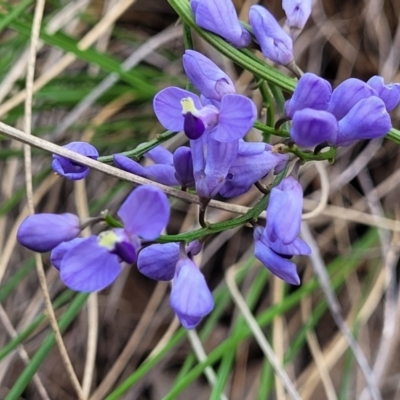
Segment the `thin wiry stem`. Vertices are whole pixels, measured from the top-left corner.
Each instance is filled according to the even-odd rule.
[[[207,355],[203,347],[199,337],[195,330],[190,330],[186,332],[192,348],[199,362],[203,362],[207,360]],[[204,373],[210,385],[213,387],[215,386],[217,378],[215,371],[212,367],[209,366],[205,368]],[[227,396],[222,392],[220,398],[223,400],[228,400]]]
[[[71,382],[80,400],[85,398],[70,360],[58,326],[47,285],[42,259],[40,254],[36,253],[35,256],[37,273],[45,301],[46,308],[46,312],[53,330],[60,353],[62,361],[66,369]],[[24,128],[27,136],[31,135],[33,85],[37,48],[41,23],[45,4],[45,0],[38,0],[36,4],[32,27],[30,49],[26,80],[26,91],[24,121]],[[33,190],[31,164],[31,148],[27,143],[24,147],[25,175],[28,207],[30,214],[34,214]]]
[[[87,304],[88,312],[88,329],[87,342],[86,359],[82,382],[82,388],[85,398],[89,398],[94,373],[96,358],[98,335],[98,296],[95,292],[90,294]],[[74,183],[75,189],[74,194],[78,215],[82,221],[90,217],[87,200],[86,189],[84,180],[79,180]],[[91,233],[90,226],[87,226],[82,232],[83,237],[88,237]]]

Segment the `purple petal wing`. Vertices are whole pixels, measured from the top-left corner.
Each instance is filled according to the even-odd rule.
[[[71,240],[66,242],[63,242],[56,247],[51,251],[50,260],[52,264],[55,268],[59,270],[61,265],[61,262],[64,256],[67,252],[78,244],[85,240],[84,238],[75,238]]]
[[[354,78],[349,78],[341,83],[333,92],[329,104],[328,111],[332,113],[338,120],[342,119],[360,100],[365,99],[369,97],[377,95],[376,91],[364,82],[358,79]]]
[[[187,329],[192,329],[200,322],[201,318],[208,314],[212,311],[214,305],[213,298],[203,275],[195,264],[190,260],[186,258],[179,260],[176,266],[176,271],[171,292],[170,303],[181,323]]]
[[[329,102],[332,92],[332,88],[329,82],[312,73],[305,73],[299,80],[294,92],[292,98],[285,103],[285,112],[288,117],[292,118],[295,112],[302,109],[309,108],[317,110],[328,110]]]
[[[121,267],[117,256],[112,254],[103,247],[98,245],[98,240],[96,236],[91,236],[67,251],[62,260],[60,268],[60,276],[66,286],[74,290],[84,292],[91,292],[101,290],[108,286],[117,278],[121,271]]]
[[[259,240],[256,240],[255,245],[255,250],[254,254],[257,259],[272,273],[284,281],[293,285],[300,285],[300,279],[296,269],[296,265],[292,262],[280,256]]]
[[[399,104],[400,100],[400,84],[396,83],[391,83],[387,85],[384,84],[384,79],[380,76],[374,76],[368,80],[367,83],[370,86],[375,90],[380,98],[384,101],[387,111],[389,112],[395,108]]]
[[[330,113],[326,111],[319,111],[308,108],[294,112],[290,134],[293,141],[298,145],[304,147],[313,147],[324,142],[334,143],[336,140],[338,128],[338,124],[336,118]]]
[[[257,115],[257,110],[254,103],[247,97],[240,95],[232,94],[234,95],[226,95],[222,98],[220,111],[219,120],[216,130],[211,134],[215,139],[221,142],[229,142],[237,140],[243,137],[252,127]]]
[[[351,144],[356,140],[373,139],[383,136],[388,133],[392,126],[390,116],[386,110],[384,102],[378,97],[373,96],[369,98],[361,100],[356,104],[344,118],[339,121],[339,127],[337,139],[334,145],[345,146]]]
[[[179,259],[179,245],[176,243],[168,243],[166,244],[156,244],[143,248],[139,253],[137,263],[138,270],[144,275],[152,279],[162,281],[170,281],[174,276],[176,265]]]
[[[170,212],[169,203],[165,194],[158,188],[148,185],[144,185],[131,192],[131,193],[121,206],[118,212],[119,216],[124,223],[124,227],[127,232],[141,236],[144,240],[154,240],[159,236],[168,223]]]

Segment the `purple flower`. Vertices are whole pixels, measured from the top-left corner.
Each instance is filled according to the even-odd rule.
[[[304,147],[313,147],[323,142],[336,143],[338,130],[338,123],[334,115],[326,111],[316,110],[309,108],[294,112],[290,133],[292,140],[298,145]]]
[[[191,0],[190,3],[197,25],[204,29],[208,30],[220,36],[236,47],[240,48],[248,46],[251,42],[251,36],[241,25],[238,18],[233,4],[231,0]]]
[[[308,108],[316,110],[327,110],[328,108],[332,92],[332,88],[329,82],[312,73],[305,73],[299,80],[293,94],[292,98],[285,103],[285,112],[288,117],[293,118],[293,116],[296,111]]]
[[[312,0],[282,0],[282,7],[287,15],[286,24],[290,29],[291,35],[293,40],[297,37],[304,27],[311,13],[312,7]]]
[[[166,129],[174,131],[180,131],[184,130],[189,139],[195,140],[202,136],[204,133],[208,133],[217,140],[223,142],[228,142],[236,140],[243,137],[252,126],[256,118],[257,112],[256,108],[253,102],[245,96],[234,94],[228,94],[223,96],[219,108],[210,104],[203,106],[198,96],[188,91],[175,87],[169,87],[160,91],[155,97],[153,103],[154,110],[157,117],[160,122]]]
[[[79,180],[85,178],[89,173],[89,167],[83,165],[64,157],[57,155],[53,155],[52,168],[56,174],[63,176],[68,179],[73,180]],[[62,147],[88,157],[95,160],[98,158],[99,154],[96,148],[90,144],[85,142],[72,142]]]
[[[328,111],[332,113],[337,119],[337,120],[341,120],[344,116],[348,114],[351,109],[361,100],[372,96],[376,96],[377,94],[375,90],[364,82],[358,79],[354,78],[349,78],[344,81],[339,85],[336,88],[332,93],[329,104]]]
[[[389,112],[395,108],[399,104],[400,100],[400,84],[396,83],[390,83],[385,86],[384,81],[381,76],[374,76],[368,80],[367,84],[376,91],[378,96],[382,99],[385,104],[386,110]]]
[[[224,183],[219,192],[224,197],[228,198],[238,196],[248,191],[253,184],[265,176],[275,168],[279,169],[287,163],[289,156],[286,154],[280,154],[272,152],[272,146],[268,144],[253,142],[255,143],[240,141],[237,156],[230,167]]]
[[[141,186],[133,191],[124,202],[118,211],[118,215],[124,223],[124,229],[120,228],[103,232],[98,236],[92,236],[83,240],[76,245],[70,248],[62,256],[63,248],[60,254],[54,256],[59,267],[61,279],[71,289],[84,292],[88,292],[100,290],[111,284],[117,277],[121,270],[120,260],[131,264],[136,262],[137,251],[140,246],[140,237],[146,240],[153,240],[158,237],[168,222],[170,210],[167,196],[160,190],[152,186]]]
[[[209,99],[220,101],[225,94],[235,94],[236,90],[232,80],[214,63],[209,59],[200,53],[192,50],[186,50],[183,56],[183,65],[187,76],[194,86],[200,91],[202,95]]]
[[[361,100],[354,105],[351,109],[339,122],[337,140],[331,143],[332,144],[338,146],[346,146],[352,144],[355,140],[374,139],[383,136],[388,133],[392,126],[390,117],[386,109],[385,104],[378,96],[373,96]]]
[[[287,65],[293,61],[293,49],[292,40],[283,30],[278,23],[273,15],[265,8],[259,5],[254,5],[250,7],[249,16],[249,20],[256,38],[261,48],[263,55],[274,62],[281,65]]]
[[[200,322],[203,317],[212,311],[214,304],[212,295],[208,287],[204,277],[195,263],[188,258],[181,258],[177,263],[170,299],[170,304],[181,323],[187,329],[192,329]]]
[[[51,250],[61,243],[72,239],[79,235],[81,229],[80,226],[80,220],[76,215],[68,213],[62,214],[57,214],[44,213],[40,214],[35,214],[27,217],[18,228],[17,237],[18,242],[29,249],[38,252],[46,252]]]

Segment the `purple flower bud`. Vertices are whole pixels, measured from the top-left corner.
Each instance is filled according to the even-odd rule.
[[[168,243],[164,244],[154,244],[141,249],[138,256],[137,265],[139,271],[148,278],[160,281],[169,281],[174,277],[176,266],[179,259],[179,245],[176,243]]]
[[[286,24],[290,29],[291,35],[293,40],[297,37],[304,27],[311,13],[312,7],[312,0],[282,0],[282,6],[287,16]]]
[[[329,82],[312,73],[305,73],[299,80],[293,94],[292,98],[285,103],[285,112],[288,117],[293,118],[294,112],[307,108],[318,110],[328,110],[329,102],[332,92],[332,88]]]
[[[303,193],[301,185],[293,177],[289,176],[281,181],[280,184],[273,188],[271,191],[267,212],[266,234],[269,242],[273,243],[279,241],[285,244],[290,244],[299,236],[302,215]]]
[[[159,145],[144,154],[146,158],[150,159],[152,161],[157,164],[173,165],[173,162],[172,153],[161,145]]]
[[[337,120],[341,120],[360,100],[365,99],[372,96],[376,96],[377,92],[364,82],[358,79],[354,78],[349,78],[341,83],[333,92],[329,104],[328,111],[332,113],[337,119]]]
[[[175,176],[175,168],[171,165],[160,164],[156,164],[145,167],[133,160],[127,157],[122,154],[115,154],[113,157],[114,165],[122,170],[130,172],[134,174],[160,183],[165,185],[172,186],[176,186],[179,184]],[[172,153],[171,156],[172,159]]]
[[[57,155],[53,155],[52,168],[54,172],[68,179],[73,180],[79,180],[85,178],[89,173],[89,167],[75,162],[64,157]],[[96,148],[90,144],[85,142],[72,142],[62,147],[88,157],[95,160],[98,158],[99,154]]]
[[[337,140],[331,144],[333,145],[344,146],[351,145],[355,140],[374,139],[383,136],[388,133],[392,126],[390,117],[386,109],[383,101],[378,96],[373,96],[368,98],[360,100],[355,106],[353,106],[347,115],[339,121],[339,126]]]
[[[189,147],[181,146],[176,149],[173,155],[173,159],[175,170],[175,176],[179,183],[185,188],[190,187],[194,187],[195,182],[193,172],[193,162],[191,150]]]
[[[44,213],[40,214],[35,214],[27,217],[20,226],[17,233],[17,239],[19,243],[31,250],[39,252],[46,252],[51,250],[61,243],[72,239],[79,235],[80,231],[80,220],[76,215],[68,213],[62,214],[57,214]]]
[[[227,94],[235,94],[236,90],[232,80],[214,63],[209,59],[200,53],[192,50],[186,50],[183,56],[183,65],[187,76],[192,83],[206,98],[220,101],[223,96]]]
[[[374,76],[368,80],[366,83],[376,91],[378,95],[383,101],[385,103],[386,109],[389,112],[395,108],[399,104],[400,100],[400,84],[396,83],[392,83],[385,85],[384,82],[383,77],[379,76]]]
[[[212,311],[214,305],[212,295],[208,287],[204,277],[195,263],[188,258],[180,258],[177,264],[171,292],[170,303],[182,325],[187,329],[192,329],[200,322],[203,317]]]
[[[236,47],[240,48],[248,46],[251,42],[251,36],[241,25],[238,18],[233,4],[231,0],[191,0],[190,4],[194,14],[197,25],[204,29],[208,30],[220,36]]]
[[[337,137],[338,125],[336,118],[330,113],[326,111],[319,111],[308,108],[294,112],[290,133],[292,140],[298,145],[304,147],[313,147],[324,142],[334,143]]]
[[[263,55],[274,62],[281,65],[287,65],[293,61],[293,49],[292,40],[283,30],[278,23],[275,18],[268,10],[261,6],[257,5],[253,5],[250,9],[249,14],[250,25],[252,26],[254,34],[261,48]]]

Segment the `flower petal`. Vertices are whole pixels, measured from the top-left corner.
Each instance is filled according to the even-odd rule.
[[[295,112],[294,114],[290,131],[291,138],[296,144],[302,147],[313,147],[324,142],[334,143],[336,140],[338,128],[338,124],[334,115],[326,111],[319,111],[308,108]]]
[[[285,103],[285,112],[288,117],[292,118],[295,112],[302,109],[309,108],[317,110],[327,110],[328,108],[332,92],[332,88],[329,82],[322,78],[312,73],[305,73],[299,80],[293,94],[292,98]]]
[[[116,255],[110,253],[103,247],[98,245],[98,238],[95,236],[91,236],[67,251],[62,260],[60,268],[60,276],[66,286],[74,290],[84,292],[91,292],[101,290],[108,286],[117,278],[121,271],[121,266]]]
[[[78,244],[85,240],[84,238],[75,238],[71,240],[64,242],[61,243],[52,250],[50,256],[50,260],[53,266],[58,270],[60,269],[62,259],[67,252]]]
[[[385,85],[384,82],[383,77],[379,76],[374,76],[368,80],[367,84],[375,90],[380,98],[384,101],[386,109],[389,112],[395,108],[399,104],[400,100],[400,84],[396,83],[392,83]]]
[[[182,131],[184,126],[184,119],[182,113],[181,99],[190,97],[194,102],[195,107],[198,109],[202,108],[199,97],[191,92],[175,87],[169,87],[158,92],[154,98],[153,103],[154,111],[160,123],[167,129],[176,132]]]
[[[170,212],[169,203],[165,194],[158,188],[149,185],[145,185],[133,190],[121,206],[118,212],[119,216],[124,223],[124,227],[127,232],[141,236],[144,240],[154,240],[159,236],[168,223]]]
[[[255,245],[255,250],[254,254],[257,259],[272,273],[284,281],[293,285],[300,285],[300,279],[296,269],[296,265],[292,262],[282,257],[277,254],[262,242],[260,240],[256,240]]]
[[[329,105],[328,110],[330,112],[339,120],[343,118],[360,100],[365,99],[369,97],[377,95],[376,91],[364,82],[358,79],[354,78],[349,78],[336,87],[332,94]]]
[[[176,243],[168,243],[166,244],[154,244],[143,248],[139,253],[137,263],[138,270],[144,275],[152,279],[162,281],[170,281],[174,276],[176,265],[179,259],[179,245]]]
[[[200,322],[201,318],[208,314],[212,311],[214,304],[212,295],[208,287],[204,277],[194,262],[187,258],[179,260],[176,266],[176,270],[171,291],[170,303],[181,323],[187,329],[192,329]]]
[[[222,97],[218,124],[216,130],[211,135],[217,140],[221,142],[231,142],[242,138],[252,127],[257,115],[257,110],[255,105],[252,100],[244,96],[235,94],[229,95],[229,94]]]
[[[339,121],[339,128],[336,142],[332,143],[335,145],[345,146],[351,144],[356,140],[373,139],[383,136],[388,133],[392,126],[390,116],[386,110],[384,102],[378,96],[373,96],[366,99],[360,100],[350,111],[344,118]]]

